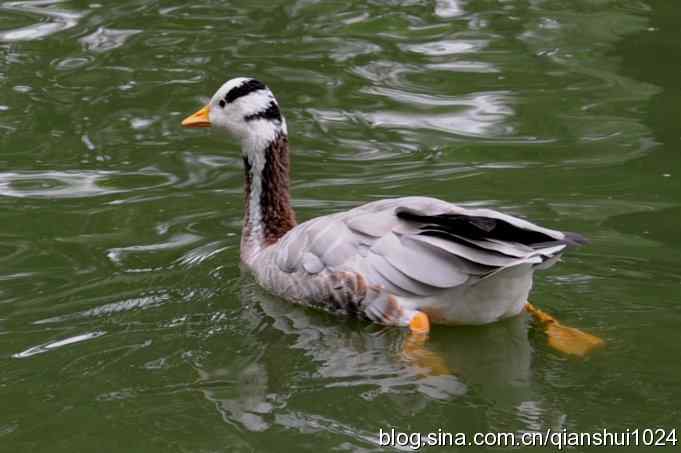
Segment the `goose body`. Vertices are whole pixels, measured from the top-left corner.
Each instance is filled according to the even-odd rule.
[[[226,82],[215,94],[208,105],[183,121],[185,127],[215,127],[224,129],[241,142],[245,173],[245,214],[241,246],[241,260],[260,284],[272,293],[289,301],[364,318],[381,324],[409,326],[414,330],[427,330],[430,322],[445,324],[486,324],[519,314],[527,303],[534,271],[552,265],[567,247],[584,243],[582,236],[541,227],[520,218],[489,209],[470,209],[431,197],[402,197],[371,202],[350,210],[316,218],[297,224],[290,204],[288,143],[286,123],[270,90],[256,79],[238,78]]]

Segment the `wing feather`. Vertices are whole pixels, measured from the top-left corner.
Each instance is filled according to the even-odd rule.
[[[370,252],[367,257],[367,264],[385,280],[398,287],[406,294],[396,294],[399,295],[406,295],[427,296],[435,292],[436,288],[414,279],[399,270],[387,261],[386,257]]]
[[[511,257],[481,249],[460,244],[460,243],[449,241],[437,237],[425,235],[415,235],[410,237],[411,240],[427,244],[436,249],[442,250],[472,262],[492,267],[506,267],[519,260],[517,258]],[[523,257],[520,260],[529,260],[526,262],[541,262],[541,258]]]
[[[488,278],[506,268],[522,265],[538,266],[554,262],[567,245],[582,243],[583,239],[577,235],[544,228],[518,218],[489,209],[468,209],[428,197],[409,197],[373,202],[345,212],[317,218],[299,225],[287,233],[276,246],[274,262],[285,272],[305,272],[314,274],[329,270],[360,272],[370,285],[381,285],[398,295],[429,296],[445,288],[450,288]]]
[[[456,267],[448,258],[447,254],[435,249],[426,247],[418,242],[410,240],[406,237],[400,240],[397,235],[390,233],[381,238],[372,246],[371,251],[382,256],[397,269],[413,279],[431,286],[442,288],[447,288],[457,286],[468,280],[469,276]]]

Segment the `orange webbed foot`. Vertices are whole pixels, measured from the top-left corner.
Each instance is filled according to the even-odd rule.
[[[533,317],[537,322],[541,323],[544,330],[548,337],[548,344],[553,348],[563,353],[580,357],[584,357],[596,349],[605,346],[605,341],[598,337],[575,328],[563,325],[554,317],[539,309],[528,302],[526,309]]]

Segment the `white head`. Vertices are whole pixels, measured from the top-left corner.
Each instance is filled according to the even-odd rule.
[[[233,137],[242,142],[244,153],[250,152],[250,148],[264,148],[280,133],[286,134],[286,123],[281,115],[277,101],[271,91],[261,82],[253,78],[239,77],[225,82],[217,91],[207,105],[183,121],[182,125],[186,127],[213,127],[223,129]]]

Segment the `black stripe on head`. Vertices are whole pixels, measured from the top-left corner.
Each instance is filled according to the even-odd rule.
[[[228,103],[232,103],[237,99],[241,97],[245,96],[255,91],[262,90],[266,89],[266,86],[261,82],[254,79],[250,79],[240,85],[233,88],[225,95],[225,101]]]
[[[281,121],[281,114],[278,106],[274,101],[270,101],[268,107],[264,110],[244,117],[244,120],[248,122],[260,119],[273,120],[277,121]]]

